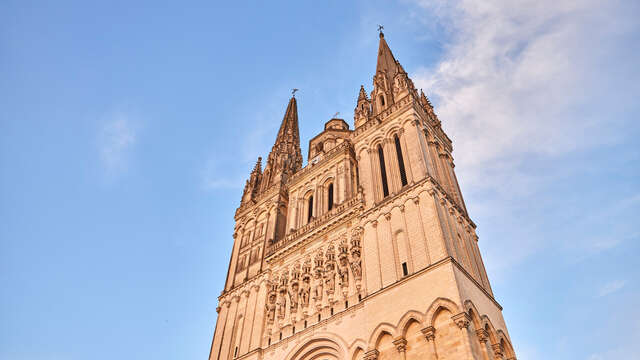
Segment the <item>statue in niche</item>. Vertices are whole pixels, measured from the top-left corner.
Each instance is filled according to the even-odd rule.
[[[286,309],[286,290],[279,290],[277,300],[278,316],[281,320],[285,317]]]
[[[356,227],[351,234],[351,249],[350,247],[351,255],[351,269],[353,274],[357,289],[360,290],[360,282],[362,277],[361,258],[361,241],[363,233],[363,227]]]
[[[285,270],[280,277],[278,293],[278,298],[277,302],[278,308],[278,317],[282,319],[285,315],[286,309],[286,298],[288,291],[288,272],[289,271]]]
[[[311,280],[311,276],[307,274],[306,273],[303,277],[299,293],[300,300],[302,307],[306,308],[309,304],[309,299],[311,284],[310,285]]]
[[[270,325],[271,324],[273,323],[275,318],[276,304],[276,294],[275,292],[271,292],[268,296],[268,300],[266,305],[267,313],[267,321]]]
[[[352,251],[351,261],[351,265],[352,271],[356,280],[360,280],[362,276],[361,265],[360,253],[359,250],[357,251]]]
[[[326,292],[330,299],[334,292],[335,288],[335,277],[336,273],[335,270],[334,263],[327,263],[324,275],[325,275],[325,278]]]
[[[307,256],[302,266],[302,281],[300,286],[299,295],[300,300],[302,307],[306,308],[308,306],[311,286],[311,260],[309,256]]]
[[[335,256],[333,244],[331,244],[328,248],[326,253],[326,257],[325,270],[324,272],[326,289],[325,290],[328,296],[330,301],[332,300],[332,296],[334,292],[335,288],[335,277],[336,273],[335,268]]]
[[[322,301],[323,293],[323,272],[321,268],[317,268],[315,272],[314,279],[314,299],[317,303]]]
[[[323,249],[319,249],[315,257],[314,261],[315,265],[314,270],[314,279],[313,283],[314,291],[314,298],[317,308],[321,306],[323,295],[323,285],[324,281],[323,277],[324,267],[323,269],[324,261],[324,256],[322,250]]]
[[[348,250],[347,245],[346,236],[343,235],[340,242],[338,260],[338,265],[339,285],[342,289],[343,293],[345,296],[348,289],[349,281],[349,273],[348,269],[349,267]]]
[[[267,312],[267,320],[268,324],[272,324],[274,322],[276,309],[277,295],[277,284],[278,280],[276,277],[275,279],[271,279],[268,283],[269,292],[267,298],[266,308]]]
[[[295,313],[297,309],[298,305],[298,299],[299,293],[298,295],[299,287],[297,280],[296,282],[292,282],[290,292],[289,290],[290,304],[290,308],[292,313]]]
[[[290,307],[292,313],[296,312],[298,305],[298,301],[299,293],[298,295],[299,288],[300,268],[300,264],[296,263],[293,267],[291,271],[292,278],[289,291]]]

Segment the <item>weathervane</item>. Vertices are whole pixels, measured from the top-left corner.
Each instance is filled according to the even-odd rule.
[[[296,88],[293,88],[292,91],[292,96],[295,97],[295,93],[300,90]]]
[[[336,112],[333,116],[332,118],[337,118],[337,117],[340,113],[341,112]]]

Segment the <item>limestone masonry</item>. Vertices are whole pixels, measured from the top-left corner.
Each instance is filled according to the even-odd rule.
[[[327,360],[420,359],[516,359],[499,304],[494,297],[477,244],[476,225],[469,218],[454,170],[451,141],[444,132],[431,104],[422,91],[418,92],[380,33],[376,71],[370,95],[361,86],[354,114],[354,130],[342,119],[329,119],[323,131],[309,142],[308,164],[303,167],[295,96],[290,100],[274,144],[263,168],[259,158],[245,186],[240,205],[235,214],[234,243],[225,286],[219,298],[218,316],[209,359]]]

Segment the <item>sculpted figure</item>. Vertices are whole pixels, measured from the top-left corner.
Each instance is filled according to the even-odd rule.
[[[278,317],[282,319],[285,315],[286,309],[286,291],[280,291],[278,294],[277,303],[278,313]]]
[[[333,294],[335,289],[335,271],[333,263],[328,263],[326,266],[325,274],[325,279],[326,291],[329,296]]]
[[[324,275],[325,277],[325,284],[326,288],[325,290],[331,301],[331,299],[335,289],[335,273],[336,275],[335,266],[335,256],[333,244],[330,244],[328,248],[327,247],[326,258]]]
[[[298,304],[298,292],[299,288],[297,282],[293,282],[291,286],[291,289],[289,293],[290,301],[290,306],[291,312],[295,312],[297,310]]]
[[[349,275],[348,271],[349,263],[348,259],[345,255],[345,257],[340,257],[339,262],[338,272],[339,276],[339,283],[340,287],[344,288],[348,288],[349,280]]]
[[[357,251],[356,252],[352,252],[351,262],[351,266],[354,277],[356,280],[360,280],[362,275],[361,264],[360,253],[361,252]]]
[[[273,323],[274,319],[275,319],[276,303],[276,293],[274,292],[270,292],[268,296],[268,300],[266,305],[267,313],[267,321],[269,324]]]
[[[361,279],[362,275],[361,262],[361,239],[364,231],[362,227],[357,227],[352,230],[351,237],[351,249],[350,247],[351,255],[351,266],[352,272],[356,281],[357,285]]]
[[[314,300],[317,302],[321,301],[323,296],[323,280],[322,271],[323,270],[319,269],[315,271],[314,280]]]
[[[310,275],[305,275],[303,278],[301,286],[299,292],[300,301],[302,306],[306,308],[309,304],[309,299],[311,284],[310,285],[311,279]]]
[[[345,294],[349,284],[349,274],[348,270],[349,266],[348,253],[347,245],[346,236],[342,236],[339,248],[338,263],[339,286],[342,287]]]

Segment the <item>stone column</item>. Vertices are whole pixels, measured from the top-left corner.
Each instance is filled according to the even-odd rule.
[[[428,327],[421,330],[421,331],[425,337],[428,343],[430,343],[431,353],[431,354],[430,358],[434,360],[438,359],[435,342],[435,329],[432,325]]]
[[[489,355],[487,351],[487,344],[488,336],[489,336],[487,331],[483,329],[476,330],[476,332],[478,339],[478,340],[481,346],[482,355],[484,360],[490,360]]]
[[[468,332],[468,328],[470,324],[471,319],[467,313],[463,312],[453,316],[452,315],[452,319],[459,328],[461,330],[461,334],[464,348],[465,348],[466,358],[472,360],[474,359]]]
[[[406,360],[406,348],[407,340],[401,337],[399,337],[393,341],[393,343],[396,347],[397,350],[400,354],[400,359],[402,360]]]

